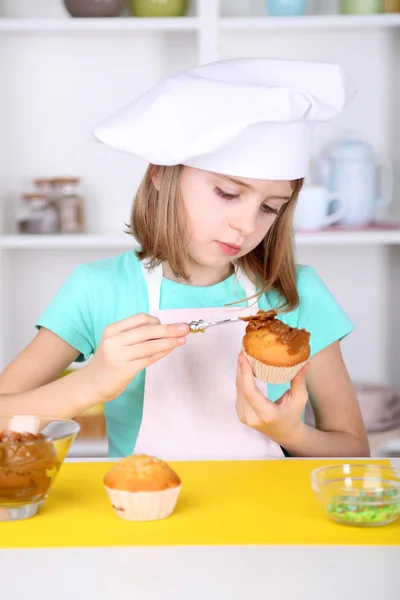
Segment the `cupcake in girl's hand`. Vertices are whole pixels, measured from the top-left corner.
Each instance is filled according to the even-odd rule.
[[[267,311],[259,311],[255,316],[241,318],[248,323],[243,341],[243,351],[253,369],[254,375],[261,381],[273,384],[282,384],[292,380],[309,358],[310,354],[310,333],[305,330],[291,327],[276,319],[277,311],[271,310]]]
[[[182,485],[179,476],[164,462],[158,458],[145,455],[133,455],[124,458],[114,465],[105,476],[103,481],[109,498],[117,516],[130,521],[149,521],[167,518],[174,511]]]

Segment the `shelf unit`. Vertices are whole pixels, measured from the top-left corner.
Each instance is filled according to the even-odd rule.
[[[247,32],[252,31],[273,31],[280,32],[292,30],[301,31],[330,31],[335,30],[340,31],[345,29],[360,30],[368,30],[400,27],[400,14],[392,14],[360,15],[310,15],[295,17],[246,17],[242,18],[234,17],[223,17],[220,21],[220,26],[223,31]]]
[[[87,35],[143,32],[186,31],[198,31],[203,28],[208,29],[210,23],[208,19],[209,8],[205,14],[204,7],[214,7],[213,0],[209,4],[205,2],[202,13],[206,18],[188,16],[180,18],[141,18],[125,17],[96,19],[94,18],[0,18],[0,33],[11,34],[29,34],[33,33],[46,34],[83,34]],[[391,29],[400,27],[400,13],[368,15],[339,15],[335,14],[321,15],[310,15],[295,17],[228,17],[220,16],[214,10],[216,30],[241,32],[257,31],[276,31],[281,32],[291,30],[318,31],[347,30],[351,29],[356,30]]]
[[[86,234],[82,235],[48,235],[44,236],[30,235],[8,235],[0,236],[0,250],[44,250],[48,249],[61,250],[76,249],[80,250],[91,249],[117,249],[126,250],[137,247],[133,238],[126,234]],[[400,246],[400,230],[392,230],[378,229],[359,231],[349,230],[331,230],[311,232],[299,232],[295,234],[296,246]]]
[[[138,18],[106,18],[102,19],[88,18],[65,19],[61,18],[35,19],[21,19],[6,18],[0,19],[0,33],[15,34],[62,34],[95,35],[143,32],[161,32],[198,31],[200,27],[200,21],[197,17],[174,18],[160,18],[156,19],[144,18],[139,19]]]
[[[0,337],[0,369],[34,336],[33,323],[76,264],[114,255],[134,247],[133,239],[122,233],[129,214],[132,195],[139,182],[145,166],[141,161],[109,150],[91,140],[90,131],[94,125],[165,76],[194,65],[236,56],[262,56],[321,59],[341,62],[358,83],[360,91],[355,101],[335,123],[322,126],[317,132],[314,150],[315,155],[329,142],[350,130],[373,144],[380,162],[391,161],[394,166],[396,191],[400,182],[400,119],[397,107],[400,101],[400,14],[360,15],[327,14],[298,17],[272,17],[247,13],[240,17],[223,16],[219,0],[192,0],[187,17],[168,19],[143,19],[128,17],[109,19],[35,18],[0,18],[0,89],[8,92],[0,94]],[[396,339],[400,334],[400,320],[396,306],[400,291],[400,230],[375,229],[367,231],[326,231],[295,234],[299,262],[312,264],[355,322],[358,330],[342,346],[353,379],[369,379],[383,384],[400,385]],[[85,184],[89,233],[81,236],[18,236],[13,233],[13,207],[28,181],[34,177],[60,174],[80,174]],[[389,213],[382,217],[400,220],[400,197],[397,190]],[[376,349],[376,356],[364,354],[367,347]]]

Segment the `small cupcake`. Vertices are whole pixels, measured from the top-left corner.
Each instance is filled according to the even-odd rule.
[[[122,459],[108,471],[103,480],[109,498],[117,516],[123,519],[131,521],[149,521],[163,519],[171,515],[176,505],[182,485],[179,477],[167,464],[158,458],[145,455],[133,455]]]
[[[253,370],[255,377],[261,381],[273,384],[281,384],[291,381],[309,359],[310,353],[310,333],[305,330],[291,327],[276,319],[277,311],[271,310],[267,311],[260,311],[255,315],[241,319],[248,322],[243,340],[243,350]]]

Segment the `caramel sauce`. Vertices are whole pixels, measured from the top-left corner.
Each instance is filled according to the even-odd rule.
[[[279,342],[286,345],[289,354],[296,354],[304,349],[309,343],[310,337],[310,333],[303,329],[294,328],[287,325],[278,319],[276,319],[277,311],[275,310],[263,311],[261,310],[255,315],[247,317],[243,317],[240,319],[248,323],[245,332],[265,329],[274,334]]]
[[[58,468],[56,451],[52,443],[42,434],[34,434],[27,432],[20,433],[3,429],[0,433],[0,502],[36,501],[45,495]]]

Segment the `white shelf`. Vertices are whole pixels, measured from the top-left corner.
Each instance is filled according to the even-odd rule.
[[[379,246],[392,245],[400,245],[400,230],[375,229],[377,230],[351,231],[326,231],[307,233],[296,233],[296,241],[297,245],[308,246],[344,246],[348,245],[352,246],[381,245]]]
[[[281,31],[286,30],[339,30],[362,29],[385,28],[393,28],[400,27],[400,14],[396,13],[392,14],[360,15],[320,15],[289,17],[276,17],[268,16],[264,17],[232,18],[227,17],[221,19],[221,29],[229,31],[250,31],[277,30]]]
[[[71,249],[99,249],[116,248],[127,249],[136,246],[135,242],[132,237],[126,234],[83,234],[79,235],[10,235],[0,236],[0,249],[15,250],[22,250],[26,249],[33,250],[52,249],[56,250]]]
[[[0,236],[0,250],[42,250],[87,249],[125,249],[134,248],[138,245],[128,234],[84,234],[82,235],[8,235]],[[343,246],[348,245],[352,246],[367,245],[400,245],[400,230],[377,230],[366,231],[325,231],[309,233],[296,233],[296,243],[300,246]]]
[[[100,34],[160,31],[196,31],[200,29],[200,19],[194,17],[160,18],[118,17],[114,18],[0,18],[0,33],[16,34],[21,33]],[[362,15],[316,15],[293,17],[274,17],[270,16],[250,17],[221,17],[216,24],[224,31],[232,31],[315,30],[336,30],[390,28],[400,27],[400,14],[392,14]]]
[[[72,34],[106,34],[110,33],[164,31],[196,31],[199,27],[199,19],[192,17],[168,18],[157,18],[117,17],[115,18],[49,18],[45,19],[33,18],[28,19],[18,18],[0,18],[0,33],[49,33]]]

